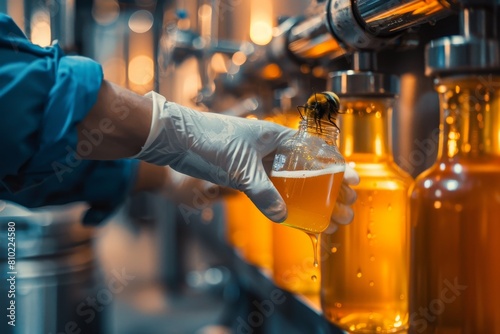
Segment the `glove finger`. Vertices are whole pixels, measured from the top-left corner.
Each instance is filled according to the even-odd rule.
[[[359,174],[354,170],[348,162],[346,165],[343,181],[347,184],[350,185],[358,185],[360,181]]]
[[[334,208],[334,210],[331,217],[331,222],[345,225],[351,223],[354,217],[354,213],[352,208],[348,205],[343,204],[337,202]]]
[[[356,201],[357,197],[357,192],[344,182],[343,182],[340,189],[339,194],[337,198],[337,202],[348,205],[351,205]]]

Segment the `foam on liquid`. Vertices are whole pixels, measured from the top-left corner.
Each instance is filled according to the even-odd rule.
[[[345,170],[345,165],[333,165],[333,166],[325,169],[317,170],[309,170],[287,171],[272,171],[271,174],[272,177],[276,177],[297,178],[303,178],[319,176],[327,174],[332,174],[346,171]]]

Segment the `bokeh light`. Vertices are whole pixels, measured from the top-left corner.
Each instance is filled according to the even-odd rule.
[[[92,15],[95,21],[99,24],[104,26],[109,25],[113,23],[118,19],[120,12],[120,6],[116,0],[95,0],[92,9]]]
[[[144,55],[140,55],[133,58],[130,62],[128,68],[128,77],[130,81],[134,84],[139,85],[145,85],[149,83],[153,80],[154,76],[154,63],[151,57],[149,57]]]
[[[144,33],[148,31],[152,28],[154,19],[153,20],[153,16],[149,11],[145,10],[138,10],[131,15],[128,22],[129,27],[133,32],[138,33]]]

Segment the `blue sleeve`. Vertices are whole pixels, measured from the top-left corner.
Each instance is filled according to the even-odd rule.
[[[89,202],[96,211],[104,213],[119,204],[118,198],[123,199],[135,175],[135,161],[87,161],[77,154],[77,124],[83,120],[96,101],[103,78],[101,66],[90,59],[76,56],[65,56],[59,45],[43,48],[30,43],[8,15],[0,13],[0,180],[0,198],[12,200],[29,207],[58,204],[83,200]],[[98,220],[99,213],[94,215],[90,220]],[[88,146],[82,153],[88,152],[93,146]],[[94,214],[90,211],[87,216]]]

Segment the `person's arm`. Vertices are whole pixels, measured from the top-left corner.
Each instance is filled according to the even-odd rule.
[[[146,141],[150,131],[152,108],[152,99],[134,93],[110,82],[103,80],[96,103],[78,126],[78,140],[80,144],[77,148],[77,153],[85,159],[106,160],[111,160],[130,157],[138,153]],[[92,145],[90,150],[83,143],[85,142]]]
[[[181,173],[216,184],[233,188],[244,192],[264,214],[274,221],[283,221],[286,217],[286,205],[267,175],[276,149],[281,142],[292,135],[295,131],[269,122],[251,120],[211,113],[199,112],[165,100],[163,96],[153,92],[145,98],[103,80],[95,105],[77,126],[78,132],[77,154],[84,159],[117,159],[126,157],[138,159],[157,165],[168,166]]]

